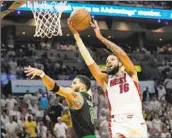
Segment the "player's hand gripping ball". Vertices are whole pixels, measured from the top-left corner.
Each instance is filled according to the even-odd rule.
[[[77,31],[82,31],[88,29],[90,27],[91,17],[90,13],[86,10],[84,9],[77,9],[71,13],[69,20],[72,25],[73,28]]]

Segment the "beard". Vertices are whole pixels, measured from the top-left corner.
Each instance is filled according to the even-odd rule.
[[[76,87],[74,91],[76,92],[79,92],[80,90],[79,86],[77,89]]]
[[[111,70],[107,69],[106,73],[109,75],[115,75],[119,70],[119,66],[117,66],[112,69]]]

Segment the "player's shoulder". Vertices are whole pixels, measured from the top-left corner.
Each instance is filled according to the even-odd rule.
[[[127,72],[125,72],[129,77],[130,75],[130,77],[134,82],[139,84],[139,81],[138,76],[136,71],[134,74],[131,74]]]
[[[138,76],[137,75],[134,75],[130,77],[132,78],[134,82],[139,84]]]

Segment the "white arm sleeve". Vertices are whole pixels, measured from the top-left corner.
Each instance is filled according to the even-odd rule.
[[[76,40],[77,45],[82,56],[84,60],[88,66],[94,63],[94,61],[89,52],[85,46],[82,40],[79,35],[80,34],[75,34],[74,36]]]

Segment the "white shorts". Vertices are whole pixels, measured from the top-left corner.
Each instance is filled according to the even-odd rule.
[[[148,138],[147,128],[145,120],[143,118],[132,115],[120,115],[116,116],[110,120],[109,125],[109,129],[111,137],[112,138],[116,138],[117,135],[120,134],[127,138]]]

